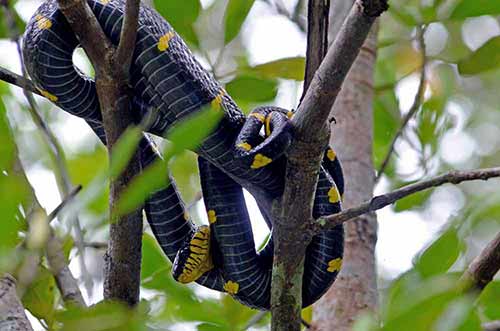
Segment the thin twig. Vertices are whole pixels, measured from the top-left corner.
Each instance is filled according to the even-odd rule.
[[[90,248],[98,250],[103,250],[107,248],[108,244],[105,242],[86,242],[82,243],[84,247],[89,248]]]
[[[378,210],[412,194],[448,183],[454,184],[458,184],[465,181],[480,180],[487,180],[493,178],[500,177],[500,166],[493,168],[487,168],[468,171],[452,171],[442,175],[423,181],[412,184],[386,194],[377,196],[366,202],[359,205],[359,206],[347,209],[339,213],[320,218],[316,223],[318,232],[330,229],[362,215]]]
[[[40,91],[36,88],[32,81],[29,80],[5,68],[1,67],[0,68],[0,80],[4,81],[8,83],[19,87],[41,96],[41,95]]]
[[[423,101],[426,83],[426,66],[427,64],[426,47],[424,38],[425,28],[418,25],[416,32],[416,40],[420,49],[421,59],[420,75],[418,88],[413,102],[408,112],[404,117],[398,130],[392,140],[387,153],[382,162],[375,179],[375,184],[379,181],[387,166],[394,151],[396,143],[401,136],[410,121],[418,111]]]
[[[49,223],[54,219],[55,219],[62,209],[66,206],[75,198],[77,194],[81,191],[82,187],[83,186],[79,185],[78,186],[68,193],[68,194],[63,200],[47,217],[47,219]]]
[[[245,331],[250,329],[250,328],[254,326],[258,323],[265,317],[268,312],[266,311],[260,311],[255,314],[241,330],[241,331]]]

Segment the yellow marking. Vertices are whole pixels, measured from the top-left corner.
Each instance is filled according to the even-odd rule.
[[[212,109],[216,110],[220,110],[222,102],[223,102],[223,97],[225,93],[226,92],[222,91],[212,100],[211,105]]]
[[[252,113],[248,116],[250,117],[254,117],[260,121],[260,122],[264,122],[265,120],[265,116],[259,113]]]
[[[186,210],[183,215],[184,218],[187,222],[189,220],[190,216],[188,212]]]
[[[207,214],[208,214],[208,219],[210,224],[212,224],[216,222],[217,220],[217,218],[215,210],[209,210]]]
[[[101,0],[101,3],[105,5],[109,4],[110,0]]]
[[[329,201],[331,204],[336,203],[340,201],[340,196],[337,188],[336,187],[331,187],[328,193]]]
[[[38,15],[34,18],[36,19],[38,28],[42,30],[45,29],[50,29],[52,26],[52,22],[47,18],[41,15]]]
[[[341,258],[337,258],[328,262],[328,266],[327,271],[330,272],[336,272],[340,271],[342,264],[342,260]]]
[[[169,44],[170,40],[174,37],[174,32],[170,31],[169,31],[159,39],[158,46],[157,46],[160,51],[165,51],[169,48]]]
[[[257,169],[263,167],[272,162],[272,159],[265,156],[264,155],[259,153],[259,154],[256,155],[253,162],[251,166],[252,169]]]
[[[245,142],[241,143],[236,146],[239,147],[245,150],[245,151],[249,151],[253,148],[252,147],[249,143]]]
[[[225,283],[223,287],[226,292],[232,295],[233,295],[237,294],[239,289],[239,285],[237,282],[229,281]]]
[[[329,148],[327,152],[327,156],[330,161],[334,161],[336,157],[336,154],[334,150],[330,148]]]
[[[267,137],[271,135],[270,120],[271,122],[272,113],[270,114],[266,117],[265,124],[265,132]]]
[[[39,89],[41,94],[48,99],[53,102],[57,102],[58,101],[58,97],[48,92],[49,91]]]
[[[290,119],[293,117],[294,113],[292,111],[288,111],[287,113],[287,117]]]

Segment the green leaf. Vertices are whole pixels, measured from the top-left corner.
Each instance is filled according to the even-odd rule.
[[[449,18],[456,19],[463,19],[469,17],[479,16],[484,15],[496,15],[500,14],[500,2],[493,0],[461,0],[454,9],[451,14]]]
[[[147,316],[147,310],[142,301],[137,309],[131,309],[115,302],[102,302],[87,308],[71,307],[57,314],[57,319],[62,325],[62,330],[67,331],[81,330],[92,331],[142,331],[146,329],[145,323]]]
[[[280,78],[301,81],[304,79],[305,63],[305,57],[293,57],[291,58],[285,58],[262,64],[249,68],[248,71],[254,74],[264,78]]]
[[[433,189],[421,191],[416,193],[399,200],[394,204],[394,209],[396,212],[400,212],[409,210],[414,209],[422,209],[423,205],[428,199],[430,197]]]
[[[413,27],[419,23],[412,13],[408,11],[405,7],[396,7],[392,4],[389,8],[389,13],[398,21],[403,24],[407,26]]]
[[[255,0],[229,0],[226,9],[224,18],[225,26],[225,32],[224,39],[226,45],[237,36],[241,29],[241,27],[247,16]]]
[[[458,62],[458,66],[459,72],[464,75],[470,75],[477,74],[482,72],[500,67],[500,35],[489,40],[482,46],[474,52],[468,57]]]
[[[0,170],[7,170],[11,167],[14,157],[15,147],[10,128],[7,118],[6,109],[2,99],[0,98],[0,152]]]
[[[36,317],[45,321],[50,327],[53,324],[55,311],[55,286],[56,286],[54,278],[51,272],[44,267],[40,267],[37,277],[33,283],[29,287],[23,296],[22,301],[23,305],[27,309]]]
[[[439,319],[443,312],[447,309],[448,305],[460,295],[456,289],[456,285],[459,275],[453,275],[449,274],[423,279],[419,275],[414,269],[406,273],[398,279],[394,281],[388,293],[387,302],[383,316],[383,330],[404,330],[412,331],[433,330],[432,325]]]
[[[173,127],[168,132],[166,138],[171,141],[166,150],[164,151],[163,160],[159,159],[145,169],[139,176],[135,177],[125,191],[116,205],[117,210],[119,214],[125,214],[130,212],[142,205],[147,197],[153,192],[165,187],[168,183],[167,163],[171,158],[187,149],[195,151],[201,143],[214,129],[223,115],[223,112],[215,110],[210,107],[207,107],[190,116]]]
[[[478,303],[481,308],[481,310],[484,314],[487,317],[491,320],[496,320],[500,319],[500,307],[499,303],[500,293],[500,281],[496,280],[489,283],[484,289],[479,296]]]
[[[198,17],[201,10],[201,5],[199,0],[185,0],[181,1],[175,0],[154,0],[155,9],[166,19],[167,19],[180,36],[185,40],[197,46],[199,42],[195,32],[193,28],[193,24]]]
[[[107,185],[108,181],[105,179],[105,175],[108,171],[108,155],[104,146],[100,145],[95,150],[87,151],[72,156],[68,160],[68,169],[72,182],[81,184],[85,190],[91,189],[93,181],[99,176],[103,179],[98,188],[90,194],[91,200],[88,205],[89,210],[97,214],[100,214],[106,211],[108,207],[109,185]]]
[[[238,76],[226,85],[226,90],[234,99],[259,103],[272,100],[277,96],[277,83],[275,80],[265,79],[244,75],[242,76]]]
[[[16,22],[16,26],[17,30],[21,32],[25,30],[26,24],[21,18],[18,14],[14,7],[15,1],[12,1],[9,6],[14,16],[14,18]],[[3,20],[0,20],[0,38],[11,38],[11,36],[12,32],[8,30],[7,24],[6,20],[1,19]]]
[[[110,174],[111,178],[115,178],[120,175],[129,163],[132,157],[137,150],[138,144],[142,137],[142,131],[137,127],[129,127],[120,137],[116,144],[113,147],[110,163]]]
[[[455,262],[459,256],[463,245],[458,236],[457,231],[453,228],[451,228],[446,231],[425,250],[420,256],[415,266],[422,277],[426,278],[446,272]]]

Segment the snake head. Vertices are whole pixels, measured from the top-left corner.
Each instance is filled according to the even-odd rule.
[[[189,283],[195,281],[205,273],[214,267],[210,253],[210,228],[207,226],[200,226],[194,233],[188,242],[178,251],[173,263],[172,273],[175,280],[181,283]]]

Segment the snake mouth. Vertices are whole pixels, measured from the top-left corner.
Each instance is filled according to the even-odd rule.
[[[210,228],[207,226],[200,226],[194,233],[190,239],[178,252],[173,263],[172,273],[175,280],[184,284],[196,281],[199,278],[205,273],[214,268],[214,266],[210,252]]]

